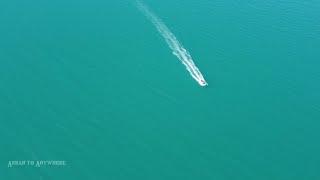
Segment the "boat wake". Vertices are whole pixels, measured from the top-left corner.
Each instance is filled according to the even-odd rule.
[[[160,33],[165,40],[168,45],[173,52],[174,55],[178,57],[178,58],[186,68],[192,77],[198,82],[200,86],[207,86],[208,84],[205,80],[202,74],[193,61],[191,56],[190,53],[186,50],[169,29],[162,21],[162,20],[155,15],[152,11],[150,11],[148,7],[140,1],[137,1],[137,6],[142,13],[148,18]]]

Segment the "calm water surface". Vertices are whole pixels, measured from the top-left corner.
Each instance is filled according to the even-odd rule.
[[[13,0],[0,2],[0,179],[112,179],[117,180],[140,179],[173,179],[193,180],[197,179],[244,180],[283,180],[320,179],[319,169],[320,155],[319,133],[320,105],[320,73],[319,68],[320,50],[320,1],[306,1],[289,0],[261,2],[249,0],[241,1],[219,0],[185,1],[171,0],[157,1],[145,0],[146,4],[160,17],[189,51],[210,85],[202,89],[190,76],[184,67],[172,53],[163,39],[153,26],[137,9],[133,0],[53,1],[40,1],[24,2]],[[8,168],[8,162],[12,160],[65,160],[68,165],[61,167],[33,167],[27,166]]]

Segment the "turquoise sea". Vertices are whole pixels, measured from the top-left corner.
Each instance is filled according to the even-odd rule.
[[[202,88],[194,81],[181,63],[174,55],[154,26],[137,8],[134,0],[81,0],[31,1],[5,0],[0,2],[0,180],[37,179],[44,180],[53,179],[162,180],[313,180],[320,179],[319,167],[320,157],[320,120],[320,10],[320,2],[313,0],[304,1],[292,0],[275,1],[231,0],[144,0],[145,4],[166,24],[191,55],[208,82],[208,87]],[[25,165],[7,166],[11,161],[66,161],[64,166],[44,165],[40,167]]]

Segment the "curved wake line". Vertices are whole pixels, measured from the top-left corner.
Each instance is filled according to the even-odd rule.
[[[202,86],[206,86],[208,85],[204,78],[202,74],[193,61],[191,56],[189,52],[186,50],[169,29],[162,21],[161,19],[157,17],[154,13],[150,11],[148,7],[141,2],[137,0],[137,6],[142,13],[148,18],[160,33],[167,43],[175,56],[177,56],[180,61],[184,64],[186,68],[192,77]]]

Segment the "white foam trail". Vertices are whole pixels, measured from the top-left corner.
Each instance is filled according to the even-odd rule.
[[[150,11],[148,7],[140,1],[137,1],[137,5],[138,7],[143,13],[152,23],[157,29],[163,37],[169,46],[175,56],[177,56],[179,60],[183,63],[190,74],[201,86],[206,86],[208,85],[204,78],[202,74],[193,61],[191,56],[189,52],[186,50],[169,29],[162,21],[161,19],[157,17],[154,13]]]

